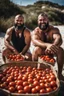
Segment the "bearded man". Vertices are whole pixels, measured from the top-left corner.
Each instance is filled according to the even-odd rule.
[[[5,48],[2,53],[2,56],[5,63],[5,56],[7,56],[11,53],[25,55],[25,54],[30,55],[30,53],[28,51],[30,44],[31,39],[31,35],[29,29],[25,26],[24,22],[24,18],[21,14],[17,14],[19,15],[16,15],[14,20],[14,24],[11,28],[7,29],[7,31],[5,35],[4,42]]]
[[[57,57],[58,71],[58,76],[60,80],[62,78],[64,81],[64,77],[62,75],[62,71],[64,60],[64,50],[60,47],[62,43],[62,38],[58,28],[55,27],[49,24],[49,20],[47,14],[45,13],[41,13],[38,17],[38,27],[37,27],[33,30],[31,38],[32,38],[31,45],[30,49],[32,54],[32,60],[34,61],[38,60],[38,56],[42,55],[43,54],[50,54],[51,55],[52,54],[56,56]]]

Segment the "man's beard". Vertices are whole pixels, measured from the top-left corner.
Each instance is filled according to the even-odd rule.
[[[17,30],[21,30],[24,26],[24,23],[19,25],[18,24],[14,24],[14,25]]]
[[[49,24],[50,23],[45,23],[42,25],[41,23],[38,25],[41,30],[46,30],[48,28]]]

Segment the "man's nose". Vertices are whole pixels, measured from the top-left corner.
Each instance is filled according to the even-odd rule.
[[[21,22],[19,21],[16,23],[21,24]]]
[[[41,23],[44,23],[46,21],[42,20]]]

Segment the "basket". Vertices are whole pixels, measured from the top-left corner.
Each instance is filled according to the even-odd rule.
[[[1,90],[6,94],[9,96],[57,96],[59,89],[60,85],[59,80],[57,76],[56,72],[53,67],[54,66],[48,65],[50,64],[45,64],[36,62],[28,61],[21,61],[21,62],[7,63],[3,65],[0,66],[0,72],[2,72],[2,70],[3,70],[9,66],[11,67],[12,66],[24,66],[28,67],[29,66],[39,68],[43,68],[43,69],[47,68],[51,68],[52,69],[54,74],[55,74],[56,77],[57,89],[49,93],[37,94],[24,94],[12,93],[5,89],[0,89]]]
[[[53,66],[55,66],[55,61],[54,63],[48,62],[44,60],[39,57],[38,58],[38,62],[43,63],[49,64]]]
[[[23,55],[20,56],[24,59],[20,60],[16,60],[15,62],[15,59],[11,59],[7,57],[5,57],[6,61],[6,63],[8,63],[19,62],[26,60],[25,56]]]

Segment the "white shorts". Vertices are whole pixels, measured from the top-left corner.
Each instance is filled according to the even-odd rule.
[[[30,48],[29,49],[31,54],[32,54],[35,48],[35,47],[31,41]]]

